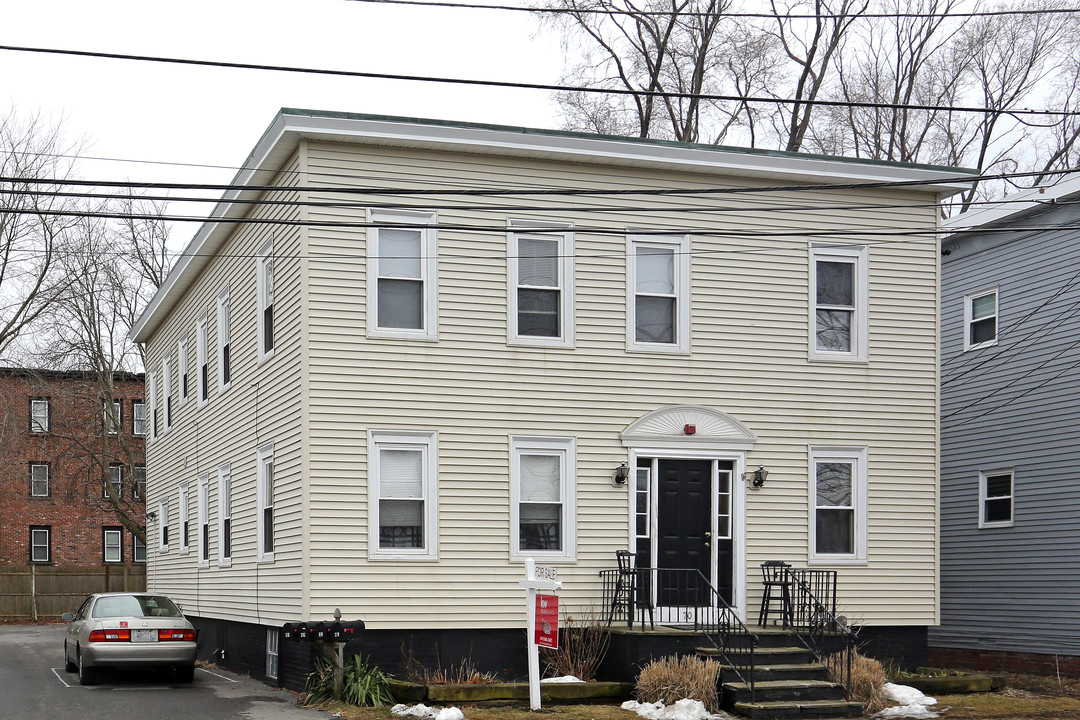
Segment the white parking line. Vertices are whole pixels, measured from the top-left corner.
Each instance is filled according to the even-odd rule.
[[[195,668],[198,670],[222,679],[232,683],[239,683],[240,681],[213,672],[204,668],[198,667],[200,668]]]
[[[64,686],[69,688],[74,687],[66,682],[61,674],[61,668],[51,668],[52,671]]]

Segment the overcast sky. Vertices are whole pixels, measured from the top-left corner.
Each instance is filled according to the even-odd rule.
[[[538,34],[537,19],[526,13],[391,6],[336,0],[189,0],[173,3],[119,0],[5,0],[0,45],[39,47],[372,72],[556,83],[564,65],[558,41],[551,33]],[[1,100],[21,113],[39,112],[63,122],[68,135],[86,138],[85,156],[234,167],[242,162],[280,107],[395,115],[553,128],[558,123],[548,92],[186,66],[9,51],[0,51]],[[81,175],[86,178],[221,183],[232,178],[234,170],[91,161],[81,164]],[[182,246],[198,226],[189,223],[174,229],[174,238]]]

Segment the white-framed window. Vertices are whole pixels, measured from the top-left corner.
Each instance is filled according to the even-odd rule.
[[[30,561],[34,563],[47,563],[51,562],[51,526],[30,526]]]
[[[273,241],[269,241],[259,250],[256,261],[257,273],[257,329],[258,361],[262,362],[273,356],[275,346],[274,337],[274,248]]]
[[[369,434],[369,496],[369,558],[436,559],[438,555],[438,448],[436,432],[415,432],[371,430]]]
[[[257,525],[258,545],[257,560],[267,562],[273,562],[275,554],[274,492],[275,488],[274,477],[275,468],[274,463],[274,448],[273,443],[268,443],[257,450]]]
[[[209,384],[209,372],[207,328],[208,318],[205,312],[197,318],[196,325],[197,387],[198,406],[202,407],[208,402]]]
[[[146,404],[140,400],[133,400],[132,404],[133,426],[133,434],[143,436],[147,435],[147,411]]]
[[[576,559],[576,445],[574,437],[534,437],[512,436],[510,440],[511,484],[511,560],[520,560],[530,556],[547,560]]]
[[[135,563],[145,563],[147,559],[146,554],[146,544],[137,537],[132,535],[133,542],[132,550],[133,554],[132,556]]]
[[[172,408],[171,385],[171,370],[168,358],[162,360],[162,391],[164,410],[164,432],[170,431],[172,424]]]
[[[279,671],[279,653],[280,629],[275,627],[266,629],[266,667],[265,674],[268,679],[277,680]]]
[[[49,398],[31,398],[30,403],[30,431],[34,433],[45,433],[49,431],[50,425],[50,403]]]
[[[179,503],[178,501],[180,528],[180,552],[185,554],[189,552],[190,548],[190,510],[188,484],[185,482],[180,485],[179,490]]]
[[[147,377],[148,383],[148,417],[149,431],[148,440],[153,441],[157,436],[157,424],[158,414],[156,373],[150,372]]]
[[[996,345],[998,341],[998,288],[993,288],[966,295],[964,301],[964,351]]]
[[[122,499],[123,495],[123,465],[118,463],[111,463],[108,468],[108,483],[111,485],[113,492],[118,500]],[[103,498],[109,498],[108,488],[103,488]]]
[[[30,465],[30,475],[31,497],[48,497],[50,494],[50,464],[47,462],[32,462]]]
[[[135,499],[145,499],[146,495],[146,466],[143,464],[135,464],[133,467],[134,481],[134,495]]]
[[[170,539],[169,534],[169,508],[167,500],[159,501],[158,512],[159,531],[158,535],[159,543],[159,550],[162,552],[168,552]]]
[[[218,504],[219,556],[218,560],[219,566],[227,567],[231,565],[231,468],[228,463],[218,468]]]
[[[205,567],[209,565],[210,550],[209,499],[209,474],[204,474],[198,478],[197,495],[197,518],[199,530],[198,544],[199,548],[199,565]]]
[[[116,435],[122,425],[121,401],[117,400],[113,400],[111,405],[106,401],[103,405],[103,422],[109,435]]]
[[[387,223],[387,225],[369,228],[367,302],[367,331],[369,337],[437,339],[437,244],[435,227],[425,227],[436,223],[436,214],[432,212],[371,210],[370,223]]]
[[[511,220],[508,236],[508,341],[512,344],[564,347],[574,347],[574,289],[573,234],[569,223],[544,223]],[[567,230],[553,231],[553,227],[565,227]]]
[[[864,246],[813,245],[810,251],[810,360],[866,361],[868,356],[868,248]]]
[[[188,345],[187,338],[182,338],[178,340],[177,352],[178,362],[178,385],[179,405],[182,406],[187,402],[190,394],[190,382],[188,350]]]
[[[230,300],[228,287],[222,291],[217,300],[217,350],[218,372],[218,385],[219,393],[228,389],[231,384],[231,343]]]
[[[688,235],[670,236],[631,234],[628,239],[627,350],[634,351],[688,353],[690,349],[690,239]]]
[[[810,448],[809,486],[811,515],[810,520],[811,551],[810,560],[825,563],[861,563],[867,560],[867,451],[865,447],[816,446]]]
[[[1010,469],[1003,470],[981,471],[979,478],[979,528],[1010,527],[1014,525],[1013,503],[1014,483],[1014,472]]]
[[[122,529],[118,527],[107,527],[103,529],[103,560],[107,563],[123,563],[122,548]]]

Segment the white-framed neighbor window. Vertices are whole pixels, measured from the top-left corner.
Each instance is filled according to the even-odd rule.
[[[628,238],[627,350],[634,351],[688,353],[690,349],[690,239],[688,235],[670,236],[631,234]]]
[[[159,531],[158,533],[159,547],[160,552],[168,552],[170,540],[169,533],[169,508],[167,500],[161,500],[158,506],[158,523]]]
[[[197,318],[196,325],[197,394],[199,407],[203,406],[208,402],[209,384],[209,369],[207,328],[208,318],[205,312]]]
[[[198,478],[197,491],[197,519],[199,531],[198,545],[199,549],[198,565],[205,568],[209,565],[210,550],[209,499],[209,474],[203,474]]]
[[[113,400],[111,405],[106,401],[103,405],[103,422],[109,435],[116,435],[122,426],[122,411],[121,413],[122,403],[118,400]]]
[[[979,528],[1010,527],[1014,525],[1013,505],[1014,483],[1014,472],[1010,468],[1001,470],[980,471],[979,482]]]
[[[508,341],[513,344],[559,347],[574,347],[574,284],[573,235],[570,223],[546,223],[511,220],[508,239]]]
[[[276,627],[271,627],[266,629],[266,663],[265,676],[269,679],[277,680],[279,671],[279,643],[281,630]]]
[[[265,562],[273,562],[275,554],[274,492],[275,488],[274,476],[275,472],[273,443],[269,443],[257,449],[257,529],[258,545],[257,560]]]
[[[816,446],[810,448],[810,465],[809,469],[811,561],[823,563],[861,563],[867,560],[867,449],[862,447]]]
[[[50,493],[50,464],[47,462],[32,462],[30,465],[30,484],[32,497],[49,497]]]
[[[231,566],[231,468],[228,463],[219,467],[218,474],[218,521],[219,555],[218,562],[219,566],[226,567]]]
[[[190,506],[188,484],[185,482],[180,485],[178,502],[180,527],[180,552],[185,554],[189,552],[190,548]]]
[[[511,560],[520,560],[530,556],[543,560],[576,559],[576,439],[569,437],[536,437],[512,436],[510,440],[511,508]]]
[[[219,294],[217,301],[217,351],[218,373],[218,387],[219,393],[223,392],[231,386],[231,327],[229,290],[227,288]]]
[[[810,360],[867,361],[868,355],[868,247],[814,244],[810,251]]]
[[[49,431],[50,425],[50,403],[49,398],[31,398],[30,403],[30,432],[37,433],[45,433]]]
[[[436,216],[435,212],[371,210],[370,223],[388,225],[369,228],[367,267],[369,279],[367,286],[367,332],[369,337],[437,339],[437,235],[434,227]]]
[[[132,549],[133,555],[133,561],[137,563],[145,563],[147,559],[146,552],[146,544],[137,537],[133,535],[132,537],[133,541]]]
[[[132,405],[133,427],[133,434],[145,436],[147,433],[147,408],[145,403],[140,400],[133,400]]]
[[[107,563],[119,563],[123,562],[122,549],[122,529],[118,527],[107,527],[103,529],[103,560]]]
[[[258,362],[262,362],[273,356],[275,347],[274,326],[274,247],[272,239],[266,243],[258,252],[256,261],[257,273],[257,330]]]
[[[964,301],[964,351],[996,345],[998,341],[998,288],[993,288],[966,295]]]
[[[189,398],[190,394],[190,380],[188,350],[188,345],[187,338],[182,338],[178,340],[177,352],[178,362],[178,386],[179,406],[183,406]]]
[[[51,526],[30,526],[30,561],[34,563],[47,563],[51,562]]]
[[[438,445],[436,432],[418,432],[370,430],[368,447],[369,477],[369,558],[422,559],[438,559]]]
[[[169,359],[165,358],[162,362],[162,388],[164,424],[164,428],[163,432],[167,432],[171,429],[172,423],[172,412],[173,410],[171,392],[171,369]]]

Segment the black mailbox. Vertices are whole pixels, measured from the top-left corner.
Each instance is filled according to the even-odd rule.
[[[342,629],[342,640],[350,640],[358,638],[365,628],[365,623],[361,620],[354,621],[341,623]]]
[[[307,640],[312,638],[308,624],[303,622],[296,625],[296,640]]]
[[[282,629],[283,637],[287,640],[299,640],[296,624],[287,622],[283,624]]]
[[[327,632],[327,639],[335,641],[340,641],[344,639],[344,630],[341,622],[335,621],[329,625]]]
[[[323,622],[319,622],[312,626],[309,630],[311,637],[317,640],[323,640],[327,638],[328,632],[328,626]]]

